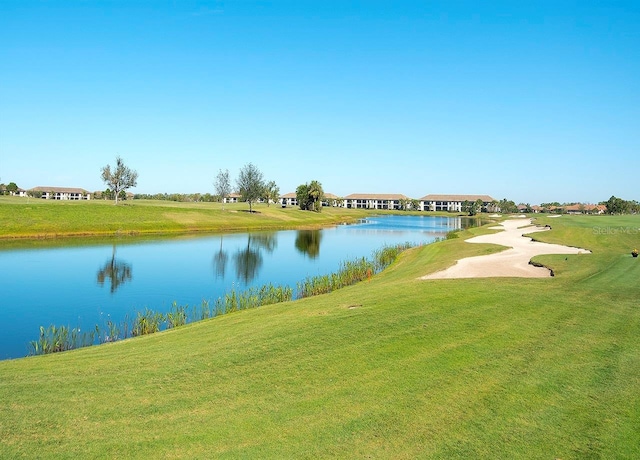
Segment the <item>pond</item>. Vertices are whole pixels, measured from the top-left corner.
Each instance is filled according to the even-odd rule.
[[[100,244],[44,249],[0,250],[0,266],[5,268],[0,279],[1,304],[0,309],[0,360],[25,356],[30,352],[29,342],[38,338],[40,326],[61,325],[88,331],[109,321],[118,322],[146,308],[165,313],[171,309],[172,304],[195,306],[205,301],[211,302],[233,289],[241,291],[251,287],[269,284],[291,286],[295,291],[296,283],[308,277],[335,272],[343,261],[372,256],[374,250],[401,243],[427,244],[451,231],[468,225],[469,220],[458,217],[412,216],[394,216],[368,218],[356,224],[336,226],[319,230],[295,230],[271,232],[243,233],[139,241],[134,239],[109,239]]]

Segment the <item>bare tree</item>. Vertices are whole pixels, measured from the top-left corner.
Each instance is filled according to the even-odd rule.
[[[229,171],[220,169],[218,173],[214,182],[215,192],[220,198],[222,202],[222,207],[224,210],[224,204],[225,200],[231,192],[231,184],[230,180]]]
[[[116,166],[112,173],[110,165],[108,165],[102,168],[102,179],[108,186],[115,195],[115,203],[117,206],[119,193],[137,185],[138,173],[125,166],[123,161],[119,155],[116,159]]]

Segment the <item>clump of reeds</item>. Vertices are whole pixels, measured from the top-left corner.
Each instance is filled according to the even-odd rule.
[[[146,308],[144,312],[137,312],[136,318],[134,320],[132,330],[132,335],[135,336],[146,335],[160,331],[160,327],[165,320],[165,315]]]
[[[224,314],[246,309],[255,308],[266,305],[292,300],[293,296],[293,289],[287,286],[276,286],[269,284],[258,288],[252,287],[244,291],[239,292],[233,289],[217,299],[213,311],[217,314]]]
[[[207,300],[203,300],[200,307],[194,306],[191,312],[191,318],[190,322],[198,321],[206,319],[216,315],[215,307],[212,311],[210,306],[210,302]]]
[[[187,312],[188,306],[183,306],[179,305],[174,301],[171,309],[166,315],[166,324],[168,329],[177,327],[185,325],[187,322]]]
[[[30,342],[31,354],[37,355],[40,354],[48,354],[58,352],[89,346],[93,344],[96,338],[99,333],[98,329],[83,332],[78,328],[70,328],[67,326],[60,326],[50,325],[48,328],[40,327],[40,335],[38,340]]]
[[[328,293],[341,288],[369,279],[375,274],[383,270],[387,267],[395,260],[399,253],[411,247],[410,242],[393,246],[388,246],[374,252],[372,261],[364,258],[343,262],[337,272],[326,275],[320,275],[307,278],[301,282],[297,283],[297,294],[298,298],[303,298]]]
[[[394,262],[400,253],[414,246],[412,243],[407,242],[391,246],[385,246],[378,250],[373,252],[373,260],[375,264],[375,268],[376,272],[380,272],[386,268]]]
[[[459,234],[460,230],[455,230],[447,232],[445,238],[446,240],[455,239],[459,237]]]

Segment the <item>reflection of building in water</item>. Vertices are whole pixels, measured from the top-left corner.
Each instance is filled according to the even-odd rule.
[[[110,292],[113,293],[124,283],[132,279],[132,268],[130,264],[121,261],[117,261],[115,257],[116,253],[116,247],[114,244],[112,252],[112,256],[98,272],[97,275],[97,281],[102,287],[108,278],[110,281]]]
[[[456,229],[465,228],[465,223],[464,223],[462,218],[460,217],[447,217],[445,221],[444,222],[444,226],[445,226],[449,229]],[[464,219],[465,222],[469,221],[469,219]]]

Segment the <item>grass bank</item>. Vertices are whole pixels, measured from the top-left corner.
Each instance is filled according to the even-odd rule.
[[[168,201],[146,200],[125,201],[116,206],[112,201],[97,200],[87,201],[60,201],[0,196],[0,246],[22,245],[15,240],[55,239],[59,238],[78,237],[85,239],[115,236],[138,236],[230,232],[300,228],[316,228],[344,222],[352,222],[376,213],[389,214],[393,211],[380,211],[326,207],[319,213],[302,211],[297,207],[283,207],[274,205],[258,204],[252,206],[255,212],[249,213],[247,203],[224,204],[224,208],[220,203],[181,203]],[[449,217],[453,214],[438,213]]]
[[[557,272],[555,278],[533,279],[417,280],[421,276],[453,263],[457,258],[496,251],[495,246],[466,244],[463,239],[487,229],[466,230],[457,238],[405,252],[390,268],[370,280],[326,295],[235,313],[153,335],[65,353],[0,362],[0,458],[60,457],[291,458],[638,458],[640,442],[640,312],[640,260],[631,258],[629,251],[640,244],[639,217],[564,217],[545,220],[554,230],[534,235],[540,240],[586,247],[594,254],[538,257]]]
[[[259,204],[254,207],[256,212],[249,213],[247,204],[226,204],[223,209],[221,203],[183,203],[148,200],[125,201],[116,206],[112,202],[100,200],[88,201],[53,201],[28,198],[0,197],[0,239],[29,238],[43,238],[81,236],[85,237],[96,236],[162,234],[204,232],[223,232],[322,226],[363,217],[369,214],[361,210],[352,210],[340,208],[324,208],[322,213],[303,212],[296,207],[267,206]]]

